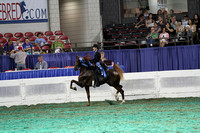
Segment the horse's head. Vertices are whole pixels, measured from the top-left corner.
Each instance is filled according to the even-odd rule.
[[[77,55],[77,56],[74,68],[75,71],[80,70],[78,69],[82,66],[81,65],[86,67],[90,67],[86,64],[87,61],[88,63],[91,59],[88,54],[84,57],[81,57]],[[83,63],[84,62],[86,63]]]
[[[74,70],[76,71],[80,68],[81,64],[80,59],[83,58],[77,55],[76,62],[75,63]]]

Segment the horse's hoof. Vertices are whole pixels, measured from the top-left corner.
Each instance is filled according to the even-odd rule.
[[[115,95],[116,102],[117,101],[119,101],[119,97]]]
[[[119,104],[121,104],[125,103],[125,100],[121,100],[123,101]]]
[[[77,88],[76,87],[72,88],[76,91],[77,91]]]
[[[85,105],[88,106],[90,106],[90,104]]]

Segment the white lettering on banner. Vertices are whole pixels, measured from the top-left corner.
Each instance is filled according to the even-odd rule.
[[[48,17],[47,4],[47,0],[1,0],[0,3],[0,24],[18,23],[26,23],[43,22],[48,22]]]

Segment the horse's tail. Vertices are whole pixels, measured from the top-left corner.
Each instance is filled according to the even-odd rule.
[[[124,79],[123,74],[124,71],[116,64],[114,64],[113,67],[116,72],[117,70],[118,75],[119,73],[120,79]]]

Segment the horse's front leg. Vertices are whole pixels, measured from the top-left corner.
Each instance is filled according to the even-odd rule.
[[[90,106],[90,93],[89,86],[86,86],[85,89],[87,94],[88,102],[87,106]]]
[[[78,89],[76,87],[72,87],[72,84],[75,83],[79,86],[82,87],[83,87],[83,84],[80,82],[75,80],[71,80],[70,88],[76,91]]]

